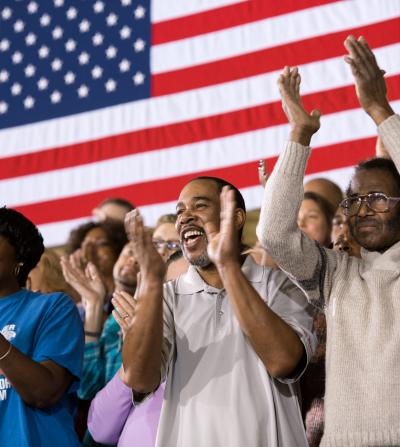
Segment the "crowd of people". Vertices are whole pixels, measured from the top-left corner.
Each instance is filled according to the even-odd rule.
[[[352,72],[360,105],[378,127],[377,157],[359,163],[344,195],[338,186],[324,178],[303,182],[312,137],[320,127],[320,111],[307,112],[301,102],[299,69],[285,67],[277,82],[290,127],[289,139],[272,173],[268,176],[261,162],[259,172],[264,192],[257,232],[258,241],[252,248],[242,243],[247,206],[238,188],[217,177],[195,177],[184,186],[177,200],[176,214],[161,215],[154,230],[146,227],[139,210],[125,199],[109,199],[95,207],[93,220],[73,230],[61,254],[45,246],[37,227],[18,211],[5,207],[0,210],[0,445],[23,447],[49,446],[234,447],[400,446],[399,381],[397,371],[400,312],[400,119],[388,103],[384,75],[364,38],[347,37],[345,44],[348,54],[345,59]]]

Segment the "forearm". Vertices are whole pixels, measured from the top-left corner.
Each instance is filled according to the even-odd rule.
[[[115,444],[117,443],[128,416],[133,407],[132,400],[132,394],[131,389],[124,384],[117,373],[114,377],[96,396],[92,402],[89,410],[88,421],[88,428],[94,439],[98,442],[109,444]]]
[[[219,268],[220,275],[237,319],[243,332],[248,338],[253,348],[262,361],[271,376],[280,378],[289,376],[297,366],[302,358],[304,351],[304,347],[298,335],[288,324],[268,307],[257,292],[251,285],[243,274],[239,264]]]
[[[379,136],[381,139],[390,156],[396,165],[397,169],[400,171],[400,115],[393,115],[389,117],[379,125],[378,130]]]
[[[95,341],[99,339],[101,334],[103,325],[104,305],[104,301],[93,303],[87,303],[85,310],[85,320],[84,324],[85,336],[85,343]]]
[[[297,220],[298,213],[303,197],[303,188],[304,172],[310,149],[294,142],[288,142],[275,167],[267,183],[264,194],[259,222],[257,228],[257,237],[279,266],[299,280],[310,279],[314,274],[319,254],[314,242],[302,233],[298,227]]]
[[[160,381],[161,354],[163,335],[163,292],[161,279],[147,281],[146,278],[142,278],[141,291],[135,306],[135,315],[125,337],[123,347],[123,362],[126,380],[127,385],[137,392],[145,393],[154,391]]]
[[[31,406],[39,408],[46,408],[56,403],[64,390],[60,390],[60,383],[54,376],[53,372],[43,364],[34,361],[18,350],[16,347],[12,346],[10,353],[2,360],[0,360],[0,369],[11,383],[24,402]],[[0,336],[0,355],[8,351],[10,344],[3,336]]]

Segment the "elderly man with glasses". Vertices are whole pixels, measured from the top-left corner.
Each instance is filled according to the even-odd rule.
[[[315,110],[309,114],[304,110],[299,93],[300,77],[296,68],[286,68],[278,80],[284,109],[291,125],[289,141],[266,185],[263,205],[257,236],[275,260],[305,292],[310,302],[325,311],[327,324],[326,383],[325,408],[325,431],[321,446],[400,446],[400,380],[399,376],[400,362],[400,204],[400,117],[395,115],[386,98],[386,86],[383,74],[366,42],[362,37],[357,40],[350,35],[344,43],[349,53],[344,60],[350,65],[356,86],[356,92],[361,105],[378,127],[379,134],[394,162],[381,159],[369,160],[358,165],[350,183],[346,198],[341,204],[342,211],[348,218],[352,235],[361,246],[361,258],[350,256],[344,251],[335,251],[323,248],[303,234],[297,226],[296,220],[302,197],[304,171],[310,151],[311,136],[319,129],[319,112]]]

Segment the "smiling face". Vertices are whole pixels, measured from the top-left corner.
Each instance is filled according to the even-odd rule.
[[[219,229],[220,221],[220,193],[216,183],[209,180],[194,180],[186,185],[181,192],[177,206],[177,219],[176,226],[179,236],[183,253],[187,261],[191,264],[200,267],[206,267],[211,263],[207,253],[207,238],[205,233],[204,226],[207,222],[211,222]]]
[[[399,204],[387,212],[383,213],[378,213],[368,208],[363,201],[358,214],[349,218],[351,234],[361,246],[370,251],[384,251],[400,240],[400,208]],[[389,172],[379,169],[361,169],[353,176],[350,187],[349,196],[353,196],[362,195],[374,192],[380,192],[392,197],[396,197],[400,195],[393,176]]]

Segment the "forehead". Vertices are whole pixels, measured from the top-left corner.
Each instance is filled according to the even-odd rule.
[[[350,194],[366,194],[370,192],[382,192],[390,196],[395,196],[398,194],[397,185],[391,173],[380,169],[362,169],[355,174],[351,180],[350,189]]]
[[[174,223],[163,223],[156,228],[153,234],[153,238],[167,240],[171,240],[178,239],[178,234],[176,230],[175,225]]]
[[[306,198],[305,200],[304,198],[301,204],[301,210],[316,211],[321,211],[320,205],[315,201],[316,200]]]
[[[87,239],[93,240],[102,239],[107,237],[105,230],[99,227],[95,227],[88,231],[85,236],[85,240],[89,240]]]
[[[217,184],[211,180],[202,179],[192,181],[186,185],[182,190],[179,197],[178,202],[189,202],[195,200],[200,197],[207,198],[213,201],[219,200],[220,193]]]

